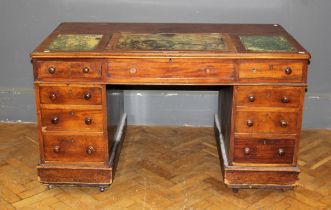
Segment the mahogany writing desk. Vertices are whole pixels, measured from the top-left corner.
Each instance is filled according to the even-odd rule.
[[[40,152],[40,163],[37,167],[40,181],[46,184],[70,184],[99,186],[102,192],[112,182],[125,132],[126,122],[126,115],[123,111],[123,91],[111,87],[118,85],[158,85],[215,86],[219,88],[219,110],[215,117],[215,130],[225,184],[234,189],[259,187],[292,188],[298,179],[299,170],[297,162],[305,89],[307,80],[307,65],[311,55],[279,25],[207,24],[138,24],[116,23],[62,23],[31,54],[33,64],[38,121]]]

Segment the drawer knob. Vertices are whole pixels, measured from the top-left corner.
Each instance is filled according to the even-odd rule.
[[[85,120],[85,124],[87,125],[91,125],[92,123],[92,118],[88,117],[86,117]]]
[[[86,151],[87,154],[90,155],[94,152],[94,150],[93,146],[90,145],[90,147],[89,145]]]
[[[49,98],[53,101],[57,99],[57,96],[55,92],[51,92],[49,96]]]
[[[86,92],[85,94],[84,92],[84,98],[85,100],[89,100],[92,96],[90,92]]]
[[[254,95],[250,95],[249,94],[248,99],[250,102],[254,102],[256,98]]]
[[[56,147],[55,145],[53,149],[54,153],[59,153],[61,149],[59,145],[56,145]]]
[[[283,96],[281,99],[282,103],[289,103],[289,98],[287,96]]]
[[[49,66],[48,71],[50,74],[54,74],[56,72],[56,68],[54,67],[50,67]]]
[[[292,73],[292,69],[290,67],[286,67],[284,70],[284,72],[288,75],[290,75]]]
[[[280,126],[284,128],[287,127],[288,123],[284,120],[280,120]]]
[[[283,148],[279,148],[278,151],[278,155],[280,156],[284,156],[285,152]]]
[[[137,71],[137,69],[133,67],[131,69],[130,67],[129,73],[131,74],[135,74]]]
[[[247,125],[248,127],[252,127],[254,123],[252,120],[247,120]]]
[[[205,71],[206,74],[208,74],[212,71],[208,68],[206,68]]]
[[[51,121],[52,124],[58,124],[59,120],[59,117],[56,116],[52,118]]]
[[[87,67],[85,67],[82,69],[83,73],[89,73],[89,68]]]
[[[244,148],[244,153],[245,155],[249,155],[250,153],[250,149],[251,148],[248,147]]]

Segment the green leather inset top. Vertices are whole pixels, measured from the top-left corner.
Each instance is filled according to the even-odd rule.
[[[148,34],[140,33],[120,33],[119,39],[115,46],[115,49],[126,50],[179,50],[177,51],[186,50],[220,50],[222,51],[227,50],[222,34],[218,33],[152,33]]]
[[[102,38],[103,35],[99,34],[60,34],[51,42],[46,50],[55,51],[87,51],[94,50],[97,46]]]
[[[281,36],[277,36],[257,35],[243,35],[239,37],[242,43],[247,51],[260,52],[295,52],[296,50],[288,41],[285,37]]]

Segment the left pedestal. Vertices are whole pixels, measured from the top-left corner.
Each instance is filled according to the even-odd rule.
[[[101,79],[102,65],[86,63],[41,61],[43,62],[34,62],[35,76],[35,91],[39,134],[40,162],[37,167],[39,182],[50,185],[59,184],[69,185],[98,186],[101,192],[113,182],[116,167],[125,133],[126,123],[126,116],[123,112],[123,95],[121,91],[116,91],[115,95],[113,90],[107,90],[106,85],[91,81]]]

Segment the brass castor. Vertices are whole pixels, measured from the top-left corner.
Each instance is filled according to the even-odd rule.
[[[50,190],[54,188],[54,185],[50,184],[49,183],[48,188]]]
[[[99,189],[100,192],[105,192],[105,191],[107,187],[103,186],[100,186]]]
[[[239,192],[239,188],[232,188],[233,193],[238,193]]]

